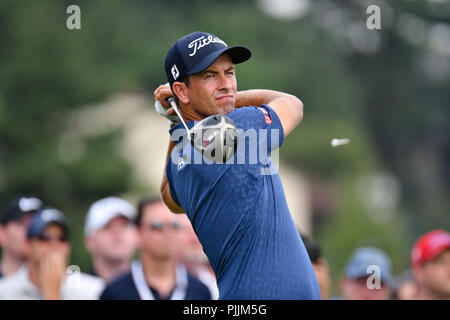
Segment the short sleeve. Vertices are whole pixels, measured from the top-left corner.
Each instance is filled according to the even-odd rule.
[[[267,147],[269,153],[282,145],[284,138],[284,131],[280,120],[276,113],[272,108],[265,104],[260,107],[251,106],[249,107],[243,107],[235,110],[228,115],[235,123],[238,129],[241,129],[245,132],[252,129],[256,131],[260,140],[259,143],[261,146],[261,141],[264,136]]]
[[[274,131],[278,132],[278,143],[275,144],[278,149],[282,144],[284,140],[284,131],[280,120],[278,116],[274,110],[270,107],[269,106],[264,104],[259,108],[257,109],[264,114],[264,121],[263,128],[269,128],[272,134]]]

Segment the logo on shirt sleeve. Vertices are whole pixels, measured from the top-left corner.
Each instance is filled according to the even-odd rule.
[[[272,120],[268,112],[263,108],[258,108],[264,115],[266,124],[271,124],[272,122]]]

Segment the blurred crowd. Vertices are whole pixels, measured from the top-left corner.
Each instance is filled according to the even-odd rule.
[[[72,299],[131,300],[145,299],[202,300],[218,299],[219,295],[213,271],[191,224],[185,214],[173,214],[159,198],[142,199],[136,206],[119,197],[109,197],[98,200],[91,205],[85,217],[84,230],[84,245],[91,257],[91,267],[83,272],[77,265],[69,265],[71,243],[71,229],[63,213],[56,208],[50,207],[34,196],[18,196],[6,203],[1,213],[0,232],[1,259],[0,264],[0,299]],[[340,279],[340,296],[333,296],[330,292],[331,282],[328,262],[319,244],[305,235],[301,236],[314,268],[320,286],[322,299],[369,300],[387,300],[450,299],[450,233],[443,230],[433,230],[419,237],[411,250],[411,267],[394,277],[389,256],[380,249],[372,247],[361,247],[356,249],[349,258]]]
[[[330,297],[330,276],[327,259],[323,256],[320,246],[312,240],[306,237],[302,237],[315,271],[321,291],[322,299],[369,300],[450,300],[450,233],[443,230],[433,230],[422,235],[416,242],[411,250],[411,267],[396,276],[393,275],[391,261],[388,255],[380,249],[373,247],[359,247],[350,255],[340,279],[340,297]]]
[[[70,227],[64,215],[60,210],[44,205],[37,197],[21,196],[11,200],[5,207],[1,215],[0,238],[2,253],[0,265],[0,299],[91,299],[112,300],[116,299],[131,300],[144,299],[209,300],[218,298],[218,291],[214,275],[205,254],[186,215],[174,215],[159,198],[143,199],[135,206],[123,199],[115,197],[108,197],[94,202],[86,213],[84,228],[84,246],[91,256],[92,265],[84,272],[76,265],[68,265],[71,245]]]

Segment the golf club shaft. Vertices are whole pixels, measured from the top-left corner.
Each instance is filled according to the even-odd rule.
[[[188,136],[190,135],[190,131],[182,116],[180,111],[179,110],[176,102],[174,98],[173,97],[169,97],[171,98],[168,98],[168,101],[172,108],[173,108],[180,119],[186,130],[187,130]]]

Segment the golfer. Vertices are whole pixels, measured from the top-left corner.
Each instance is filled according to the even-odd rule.
[[[291,217],[279,175],[274,168],[269,154],[283,144],[283,139],[301,122],[303,115],[303,105],[299,99],[289,94],[268,90],[237,91],[235,64],[248,60],[252,54],[247,48],[240,46],[229,47],[220,37],[204,32],[193,32],[177,40],[166,55],[165,68],[169,84],[161,85],[155,92],[155,98],[166,108],[162,115],[173,118],[174,111],[166,101],[172,96],[177,100],[182,116],[190,129],[198,122],[212,115],[226,116],[233,121],[239,132],[238,148],[244,148],[246,153],[236,152],[230,162],[216,163],[194,161],[199,151],[188,142],[189,138],[182,124],[173,125],[169,131],[172,139],[169,144],[166,166],[161,187],[161,195],[168,207],[175,213],[186,213],[191,222],[216,275],[220,299],[320,299],[320,289],[307,252]],[[254,131],[257,137],[255,149],[255,139],[248,139]]]

